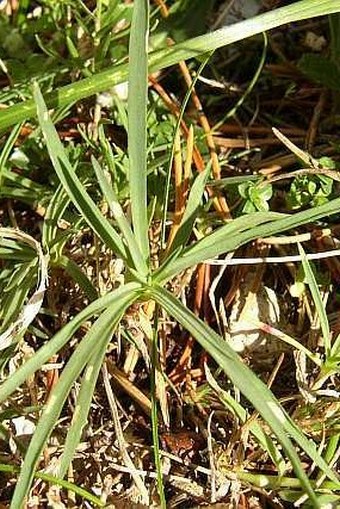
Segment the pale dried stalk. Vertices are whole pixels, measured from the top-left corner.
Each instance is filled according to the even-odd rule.
[[[106,363],[103,364],[102,371],[103,379],[106,392],[110,407],[119,448],[124,462],[139,492],[141,499],[141,503],[149,507],[150,500],[148,491],[139,472],[137,470],[128,453],[126,443],[121,426],[115,397],[112,390],[107,369]]]

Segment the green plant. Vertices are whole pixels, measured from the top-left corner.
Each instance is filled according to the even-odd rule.
[[[258,184],[251,182],[243,183],[238,186],[238,190],[241,196],[245,201],[241,212],[247,213],[251,213],[257,211],[269,211],[269,204],[268,202],[272,196],[272,186],[268,183],[264,185],[260,183]]]
[[[331,2],[327,0],[318,1],[302,0],[287,7],[278,9],[222,29],[215,32],[184,41],[168,48],[164,48],[151,52],[148,57],[149,73],[166,68],[179,62],[194,57],[274,28],[283,24],[314,17],[339,12],[339,6],[337,0]],[[78,100],[109,89],[115,85],[126,81],[128,73],[128,67],[126,63],[122,63],[109,68],[90,77],[60,88],[46,96],[46,102],[49,108],[64,107]],[[10,126],[29,118],[34,118],[36,114],[36,107],[33,99],[12,106],[6,110],[1,112],[0,119],[0,132]]]
[[[44,99],[37,83],[33,86],[34,101],[10,107],[0,115],[0,127],[4,128],[28,117],[38,116],[39,125],[44,135],[48,152],[61,186],[55,194],[49,209],[49,222],[44,226],[43,245],[52,257],[53,263],[66,263],[61,254],[63,239],[56,243],[53,230],[71,200],[82,218],[113,255],[122,259],[125,267],[125,283],[117,289],[96,300],[95,292],[79,273],[75,274],[73,266],[69,270],[87,287],[94,300],[4,382],[0,394],[2,402],[9,397],[23,382],[68,342],[84,321],[94,319],[93,324],[73,353],[41,414],[35,434],[27,450],[11,505],[15,509],[21,508],[27,496],[40,456],[59,417],[66,399],[76,379],[81,378],[75,414],[65,442],[64,452],[58,466],[58,477],[64,477],[75,453],[90,406],[93,392],[106,351],[115,329],[129,307],[134,303],[152,299],[195,338],[255,408],[273,432],[290,462],[302,487],[314,507],[321,507],[320,494],[310,482],[297,453],[298,446],[333,483],[332,488],[340,489],[338,478],[312,442],[305,436],[281,406],[266,385],[259,380],[225,341],[187,308],[165,288],[165,284],[183,270],[234,249],[258,237],[280,232],[338,212],[340,198],[305,211],[290,215],[262,211],[238,218],[222,226],[197,242],[190,243],[190,235],[198,215],[205,188],[208,171],[197,177],[191,189],[184,214],[170,249],[157,270],[152,270],[148,235],[149,227],[147,185],[147,67],[148,1],[135,0],[131,29],[129,59],[128,146],[129,163],[128,179],[131,214],[131,225],[110,181],[105,164],[92,157],[92,166],[101,191],[112,213],[112,222],[105,216],[90,195],[77,168],[73,167],[48,113]],[[264,15],[235,26],[150,54],[150,70],[154,70],[290,21],[340,10],[340,2],[307,0]],[[65,105],[82,97],[86,97],[126,78],[127,68],[125,64],[58,91],[48,97],[48,107]],[[160,466],[158,466],[159,494],[165,506]],[[253,426],[261,441],[266,443],[263,433]],[[235,410],[244,421],[242,410],[235,406]],[[327,352],[338,350],[327,343]],[[157,453],[157,434],[155,430],[154,443]],[[8,247],[14,252],[17,246],[12,244]],[[13,332],[13,343],[18,339]]]
[[[323,175],[317,176],[313,176],[305,175],[307,176],[296,177],[290,187],[290,189],[287,195],[287,204],[289,209],[295,210],[306,206],[307,205],[316,206],[327,203],[332,192],[333,182],[331,178]]]

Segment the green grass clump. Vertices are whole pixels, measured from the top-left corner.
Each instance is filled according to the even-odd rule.
[[[51,484],[51,478],[38,470],[52,434],[62,419],[65,402],[72,396],[74,403],[73,418],[62,441],[63,447],[52,470],[57,483],[72,491],[70,484],[63,481],[76,457],[87,421],[101,369],[114,335],[131,315],[131,306],[135,305],[145,313],[145,307],[155,305],[151,332],[144,323],[149,350],[144,354],[151,362],[152,395],[151,414],[159,503],[164,508],[166,504],[157,421],[160,417],[161,387],[167,380],[161,369],[158,349],[162,332],[160,323],[166,314],[192,336],[224,375],[232,390],[221,388],[208,371],[209,390],[240,424],[247,426],[256,444],[265,452],[278,474],[258,476],[230,462],[222,473],[257,487],[271,489],[294,501],[305,495],[312,507],[321,507],[326,501],[338,501],[339,480],[333,469],[339,435],[332,435],[321,451],[315,440],[308,438],[270,390],[221,336],[189,309],[169,289],[170,282],[186,270],[234,250],[255,239],[284,232],[338,213],[340,197],[292,214],[268,211],[270,196],[254,184],[243,185],[243,196],[257,206],[227,222],[213,219],[207,228],[200,230],[201,223],[209,220],[211,200],[206,198],[206,187],[212,181],[209,163],[201,174],[190,178],[188,197],[171,246],[160,246],[161,258],[156,269],[150,242],[150,225],[168,221],[173,211],[164,207],[162,187],[167,185],[168,158],[172,148],[165,133],[151,147],[148,143],[148,121],[153,118],[148,109],[148,73],[168,67],[184,59],[201,58],[205,53],[287,23],[340,11],[339,1],[303,0],[229,27],[148,52],[149,23],[157,15],[146,0],[135,0],[133,8],[120,2],[98,2],[94,15],[81,1],[75,19],[93,46],[89,63],[80,50],[73,25],[67,22],[61,43],[56,34],[49,43],[43,41],[51,26],[58,27],[67,17],[72,4],[48,2],[43,15],[32,25],[47,27],[36,41],[51,60],[50,67],[34,74],[33,97],[29,99],[23,81],[17,85],[17,93],[27,97],[26,101],[10,105],[0,112],[0,131],[15,126],[3,148],[0,164],[2,197],[32,206],[37,224],[30,219],[31,237],[2,231],[0,256],[4,261],[0,284],[5,295],[2,311],[2,355],[3,379],[0,389],[0,400],[8,405],[18,389],[57,354],[69,347],[60,376],[51,389],[48,399],[35,415],[37,419],[35,432],[29,444],[23,447],[23,461],[11,502],[13,509],[23,508],[36,475]],[[13,370],[8,364],[24,334],[38,314],[52,314],[53,307],[42,301],[48,282],[46,266],[51,273],[64,268],[85,294],[85,305],[50,337],[33,322],[41,346]],[[65,143],[52,121],[63,119],[75,102],[106,90],[128,79],[129,94],[127,107],[119,97],[113,98],[121,123],[127,130],[127,155],[123,143],[110,143],[108,136],[110,121],[94,124],[91,134],[80,128],[79,143]],[[309,288],[320,320],[324,342],[324,356],[315,355],[318,389],[339,370],[339,338],[332,342],[325,310],[312,269],[301,249],[306,284]],[[21,152],[22,168],[15,172],[7,165],[26,119],[39,121],[26,146],[29,162]],[[108,291],[102,284],[100,268],[103,258],[109,263],[119,261],[122,267]],[[140,488],[145,505],[151,504],[153,493],[144,490],[140,471],[129,466],[134,481]],[[24,23],[22,45],[33,44],[29,26],[25,24],[26,8],[19,9],[17,24]],[[81,251],[86,234],[95,247],[93,255]],[[64,68],[70,77],[76,73],[77,81],[63,86]],[[306,463],[315,465],[315,479],[309,479]],[[165,114],[166,132],[172,128],[171,116]],[[59,44],[68,57],[61,61]],[[17,96],[8,95],[8,103],[17,102]],[[124,43],[129,32],[128,56]],[[114,36],[112,26],[122,27]],[[238,391],[243,395],[238,399],[232,395]],[[31,164],[39,178],[33,178]],[[73,259],[81,259],[81,268]],[[127,467],[129,458],[123,455]]]

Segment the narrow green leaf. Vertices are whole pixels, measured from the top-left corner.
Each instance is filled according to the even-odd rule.
[[[76,494],[86,500],[99,507],[104,507],[106,504],[102,500],[91,493],[80,487],[70,482],[53,476],[44,472],[37,472],[33,475],[36,479],[40,479],[48,483],[57,485],[67,490]],[[12,465],[2,464],[0,462],[0,472],[11,473],[16,473],[20,472],[20,468],[16,466]]]
[[[258,419],[254,421],[250,419],[248,413],[241,403],[235,400],[228,392],[221,388],[213,377],[208,367],[206,365],[205,370],[207,381],[211,387],[228,410],[232,412],[240,421],[242,425],[247,427],[264,451],[266,451],[272,460],[277,469],[280,476],[282,476],[286,470],[287,466],[277,446],[269,435],[265,432]]]
[[[14,127],[11,133],[7,139],[1,151],[0,156],[0,183],[2,187],[3,177],[3,170],[5,169],[5,165],[8,159],[18,137],[20,133],[23,123],[20,123]]]
[[[340,0],[303,0],[281,8],[262,14],[258,16],[192,39],[188,40],[167,48],[152,52],[149,56],[149,72],[153,72],[173,65],[183,60],[200,56],[205,53],[236,42],[285,24],[319,16],[340,12]],[[128,73],[127,64],[120,64],[95,75],[63,87],[47,95],[46,100],[49,108],[55,108],[64,106],[81,99],[109,89],[115,85],[127,80]],[[12,106],[0,112],[0,131],[23,120],[36,117],[35,104],[33,100],[28,100]]]
[[[163,282],[189,267],[206,260],[234,250],[244,244],[257,238],[266,237],[307,223],[311,223],[323,217],[338,213],[340,208],[340,198],[337,198],[325,204],[297,213],[289,215],[284,214],[260,212],[238,218],[232,222],[222,227],[185,250],[182,256],[170,263],[164,263],[155,274],[154,280],[158,282]],[[248,222],[248,228],[244,221]]]
[[[269,224],[270,220],[276,219],[277,221],[285,215],[272,212],[258,212],[246,216],[242,216],[231,221],[182,251],[181,256],[173,256],[171,260],[166,259],[162,265],[156,272],[154,276],[154,281],[163,282],[173,275],[188,267],[193,266],[206,260],[217,256],[222,253],[230,251],[229,245],[242,245],[238,242],[242,239],[242,234],[249,234],[254,231],[257,225],[265,223]]]
[[[22,508],[34,476],[34,472],[44,447],[62,410],[63,405],[72,386],[84,368],[85,364],[89,361],[94,352],[103,351],[111,337],[114,330],[126,308],[137,298],[135,292],[130,292],[125,294],[124,298],[115,296],[114,301],[99,317],[74,352],[63,371],[57,384],[51,393],[40,419],[27,451],[18,481],[11,502],[11,509],[17,509]]]
[[[329,324],[326,312],[315,277],[305,253],[300,243],[298,243],[299,252],[302,258],[302,265],[304,270],[305,278],[311,293],[320,322],[322,332],[324,341],[324,345],[326,358],[330,357],[331,350],[330,333]]]
[[[84,374],[82,378],[80,390],[77,399],[74,413],[72,419],[71,425],[68,432],[64,446],[64,450],[60,462],[60,466],[58,470],[58,476],[63,478],[66,474],[81,438],[82,431],[87,422],[87,418],[98,377],[105,355],[108,341],[112,334],[108,330],[109,334],[103,342],[102,337],[94,350],[88,363]]]
[[[125,298],[132,293],[138,294],[141,287],[138,283],[129,283],[98,299],[77,315],[68,323],[52,338],[10,376],[0,386],[0,402],[4,401],[14,392],[20,387],[22,383],[36,371],[66,344],[83,323],[109,306],[117,300]]]
[[[221,188],[226,187],[229,185],[233,185],[241,183],[248,183],[254,181],[254,182],[258,181],[259,183],[264,178],[259,175],[240,175],[240,176],[221,178],[222,179],[213,180],[209,181],[209,186],[214,187],[219,187]]]
[[[286,452],[296,473],[300,480],[301,484],[313,503],[314,507],[320,507],[315,494],[301,464],[299,457],[288,437],[291,436],[294,440],[326,475],[340,486],[338,478],[319,454],[314,444],[304,436],[267,387],[241,360],[240,358],[227,343],[206,324],[185,307],[166,290],[159,287],[151,287],[150,294],[154,300],[165,308],[168,313],[172,316],[195,337],[200,344],[226,373],[233,383],[252,404],[271,428]]]
[[[65,190],[63,186],[60,184],[54,194],[48,206],[43,224],[42,235],[42,244],[47,251],[52,247],[52,243],[55,242],[57,236],[58,230],[58,221],[62,218],[65,211],[70,201],[70,199]]]
[[[173,241],[169,253],[170,257],[176,250],[179,255],[179,248],[184,249],[192,231],[193,226],[197,217],[198,211],[201,205],[206,183],[210,173],[211,168],[211,164],[209,164],[205,171],[201,172],[196,178],[190,190],[186,208],[179,228]]]
[[[170,155],[167,165],[166,180],[164,189],[162,205],[161,234],[161,248],[165,247],[165,241],[168,206],[170,191],[170,187],[173,163],[176,147],[176,137],[179,133],[182,120],[188,103],[197,81],[201,75],[205,67],[209,61],[213,53],[211,51],[203,60],[191,82],[190,86],[187,90],[184,98],[181,104],[179,115],[178,115],[174,131]]]
[[[79,286],[84,292],[91,302],[96,300],[98,298],[98,294],[97,290],[91,282],[87,276],[81,269],[78,264],[71,259],[66,256],[62,255],[58,259],[56,263],[57,266],[64,268],[67,273]]]
[[[3,167],[2,171],[2,175],[4,179],[9,181],[13,183],[19,187],[23,187],[26,191],[26,189],[33,193],[37,196],[40,194],[46,196],[46,187],[38,183],[33,181],[21,174],[18,174]]]
[[[48,113],[44,100],[37,83],[33,86],[34,97],[36,102],[39,122],[44,135],[48,151],[55,170],[60,180],[71,199],[88,223],[105,244],[112,249],[114,253],[126,260],[127,256],[125,247],[116,231],[102,214],[85,190],[70,163],[53,124]]]
[[[259,63],[255,72],[246,89],[239,99],[238,99],[236,103],[223,117],[214,127],[214,130],[218,131],[221,125],[225,123],[227,119],[232,117],[236,114],[238,110],[242,105],[247,97],[251,93],[260,77],[266,61],[268,41],[268,38],[266,32],[262,32],[263,40],[264,40],[263,49]]]
[[[333,357],[335,358],[331,364],[330,368],[332,371],[335,367],[337,370],[338,371],[340,371],[340,334],[338,334],[335,340],[332,345],[331,353],[331,357]],[[333,362],[336,361],[336,363],[334,366]],[[333,367],[332,365],[333,363]]]
[[[151,362],[150,379],[151,401],[151,425],[152,431],[153,453],[156,470],[157,480],[157,488],[159,496],[161,509],[166,509],[166,501],[164,488],[163,475],[160,452],[159,441],[160,443],[159,432],[158,407],[156,380],[157,369],[159,370],[158,344],[159,334],[159,317],[160,309],[158,305],[156,305],[155,312],[155,321],[153,335],[151,343]]]
[[[302,0],[301,2],[297,2],[259,15],[209,33],[187,40],[165,49],[161,49],[155,52],[151,53],[149,63],[150,71],[161,69],[175,64],[182,60],[186,60],[207,52],[228,45],[285,24],[337,12],[340,12],[340,0]]]
[[[95,158],[93,156],[91,159],[100,187],[121,232],[124,237],[130,253],[135,268],[142,277],[146,277],[148,273],[148,267],[143,258],[141,251],[138,246],[136,239],[131,229],[129,222],[125,216],[124,212],[110,183],[103,170]]]
[[[340,65],[340,14],[338,13],[329,16],[330,43],[330,55],[332,60],[338,65]]]
[[[129,83],[128,106],[128,143],[129,165],[129,176],[131,211],[133,228],[137,243],[144,257],[144,263],[148,264],[149,254],[147,203],[147,136],[146,127],[147,105],[148,71],[148,23],[149,9],[148,0],[135,0],[134,5],[130,36],[129,55]]]
[[[36,254],[32,248],[28,246],[20,244],[16,240],[6,239],[0,235],[0,259],[8,259],[12,261],[30,261],[36,257]]]
[[[241,481],[257,486],[262,489],[273,490],[281,489],[280,490],[283,496],[288,488],[292,488],[296,490],[300,489],[300,480],[293,477],[282,477],[278,478],[277,476],[265,474],[260,474],[239,470],[236,474]],[[317,493],[325,489],[332,491],[338,491],[339,489],[338,483],[335,483],[331,481],[326,481],[320,488],[314,479],[310,479],[310,484]],[[322,509],[336,509],[337,506],[326,506]],[[301,496],[299,492],[295,490],[295,500]]]

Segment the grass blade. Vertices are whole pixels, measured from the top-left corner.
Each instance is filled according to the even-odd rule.
[[[115,298],[110,307],[106,309],[93,325],[73,354],[64,369],[58,382],[50,396],[38,423],[37,427],[26,454],[24,462],[13,496],[11,504],[11,509],[18,509],[22,507],[27,496],[34,474],[35,469],[43,449],[63,408],[63,405],[72,386],[91,357],[94,351],[104,350],[114,330],[126,308],[136,299],[136,295],[133,291],[125,294],[125,298]],[[73,448],[77,444],[72,444]]]
[[[300,252],[304,272],[306,281],[310,290],[320,322],[322,332],[324,341],[324,345],[326,358],[330,356],[331,352],[331,348],[330,333],[329,324],[326,312],[314,274],[311,268],[310,264],[302,247],[301,244],[298,244],[299,254]]]
[[[180,43],[168,48],[152,52],[149,56],[149,71],[152,72],[172,66],[182,60],[197,57],[205,53],[236,42],[279,26],[288,23],[324,15],[340,12],[340,0],[303,0],[292,4],[218,30]],[[71,103],[109,89],[114,86],[127,80],[128,74],[127,64],[121,64],[90,77],[60,88],[54,92],[47,94],[46,99],[49,108],[63,107]],[[0,113],[0,131],[19,122],[36,116],[36,108],[33,100],[28,100],[9,107]]]
[[[117,254],[125,260],[128,256],[124,245],[118,234],[96,206],[85,190],[81,182],[75,173],[73,168],[70,163],[59,138],[56,130],[49,116],[44,100],[37,83],[35,83],[33,88],[37,109],[39,122],[44,135],[48,151],[55,170],[60,180],[68,194],[80,212],[95,232],[103,241],[109,247]]]
[[[0,183],[2,187],[3,175],[3,171],[5,168],[6,163],[14,146],[16,141],[20,134],[21,129],[23,124],[22,123],[17,125],[16,125],[7,139],[1,151],[0,156]]]
[[[211,168],[211,164],[209,164],[206,170],[199,174],[196,178],[191,188],[188,199],[187,204],[181,223],[170,248],[169,256],[176,251],[179,253],[180,248],[184,248],[190,236],[199,208],[200,208],[205,187]]]
[[[47,251],[51,250],[54,243],[57,237],[58,231],[58,222],[63,216],[69,204],[70,199],[65,190],[63,186],[60,184],[54,194],[48,206],[43,224],[42,233],[42,244]]]
[[[246,243],[260,237],[266,237],[308,223],[310,223],[326,216],[339,213],[340,204],[340,198],[337,198],[325,204],[293,214],[265,213],[260,212],[238,218],[231,223],[223,226],[211,234],[185,250],[182,256],[170,262],[166,260],[163,265],[158,270],[155,275],[155,281],[159,282],[163,282],[189,267],[224,253],[232,251]]]
[[[91,493],[80,487],[68,481],[62,479],[56,478],[48,473],[42,472],[37,472],[34,474],[34,478],[43,480],[47,483],[54,484],[59,486],[79,496],[93,504],[98,507],[104,507],[106,504],[102,500]],[[0,472],[9,473],[16,473],[20,472],[20,468],[16,466],[3,464],[0,463]]]
[[[76,262],[66,256],[62,255],[57,260],[56,266],[61,267],[65,270],[70,277],[75,281],[84,292],[88,298],[91,303],[97,299],[98,299],[98,294],[97,290],[85,273],[82,270]]]
[[[100,187],[114,217],[121,232],[124,237],[129,249],[135,268],[140,275],[146,277],[148,272],[148,268],[143,257],[129,223],[125,216],[124,212],[108,179],[97,161],[92,157],[92,162]]]
[[[146,127],[147,107],[148,65],[147,53],[148,49],[148,20],[149,12],[148,0],[135,0],[133,14],[130,37],[129,56],[129,83],[128,106],[128,141],[130,194],[131,210],[133,228],[137,243],[143,255],[144,263],[148,263],[149,253],[147,206],[147,138]]]
[[[74,412],[70,428],[68,432],[64,446],[64,451],[62,455],[58,475],[59,477],[63,478],[66,474],[80,440],[83,429],[87,422],[87,418],[99,373],[106,353],[107,342],[110,338],[111,334],[109,332],[109,335],[104,342],[100,341],[100,345],[97,346],[86,367],[86,369],[82,379],[81,385]]]
[[[175,154],[176,138],[179,132],[181,123],[188,103],[190,99],[193,90],[199,77],[200,77],[205,67],[209,61],[211,57],[213,52],[210,52],[203,61],[200,66],[192,80],[192,82],[190,86],[187,90],[184,98],[182,102],[178,117],[176,123],[173,135],[173,140],[169,160],[167,166],[167,172],[165,188],[164,189],[163,208],[161,224],[161,247],[165,246],[165,240],[167,217],[168,206],[170,190],[170,185],[172,170],[173,162]]]
[[[158,347],[158,343],[159,333],[158,329],[159,325],[159,313],[160,311],[159,306],[156,306],[155,313],[155,319],[154,332],[151,344],[151,363],[150,378],[151,400],[151,425],[152,431],[153,453],[157,478],[157,488],[161,509],[166,509],[166,501],[164,488],[163,475],[159,444],[160,440],[159,435],[158,405],[156,381],[156,373],[159,368]]]
[[[182,60],[186,60],[217,49],[223,46],[228,45],[285,24],[301,20],[338,12],[340,12],[340,0],[303,0],[287,6],[278,8],[270,11],[209,33],[194,38],[177,44],[167,49],[161,49],[151,54],[149,62],[150,71],[161,69],[175,64]]]
[[[239,419],[242,427],[247,427],[264,451],[266,451],[272,460],[277,469],[280,476],[284,474],[287,468],[286,463],[281,454],[277,446],[268,434],[266,434],[263,428],[257,420],[254,421],[250,419],[248,413],[243,406],[226,391],[219,386],[213,377],[207,365],[205,367],[205,372],[208,384],[216,394],[223,405]]]
[[[237,244],[242,237],[242,235],[249,234],[254,231],[257,225],[265,223],[270,224],[270,220],[282,218],[283,214],[272,212],[259,212],[246,216],[242,216],[217,229],[211,234],[206,236],[199,241],[185,249],[179,257],[173,248],[172,253],[173,257],[168,257],[154,275],[154,280],[158,282],[163,282],[167,279],[185,268],[192,266],[231,250],[229,246],[233,244],[242,245]]]
[[[294,440],[323,471],[332,480],[340,485],[337,477],[317,451],[314,444],[305,437],[283,409],[271,392],[243,362],[228,344],[202,321],[186,308],[166,290],[159,287],[152,287],[150,292],[155,301],[165,308],[167,312],[186,328],[227,374],[234,385],[238,387],[243,394],[248,399],[274,432],[287,454],[303,488],[309,496],[315,507],[319,507],[318,501],[307,476],[303,469],[297,453],[288,437],[291,436]]]
[[[99,313],[104,309],[111,305],[114,300],[125,299],[127,294],[138,293],[141,287],[138,283],[129,283],[122,287],[100,298],[88,306],[68,323],[61,330],[22,365],[8,378],[0,385],[0,402],[5,401],[22,383],[45,363],[66,344],[82,324],[93,316]]]
[[[24,243],[36,251],[39,267],[39,275],[36,289],[17,315],[11,324],[7,324],[4,316],[2,326],[6,325],[6,329],[0,335],[0,350],[4,349],[18,341],[40,311],[46,290],[48,278],[48,269],[49,257],[45,255],[39,242],[29,235],[17,229],[7,228],[0,228],[0,238],[7,238]],[[23,282],[26,277],[22,275],[21,286],[26,286],[27,294],[29,289]],[[34,263],[32,267],[34,271]],[[24,273],[26,272],[24,268]]]

